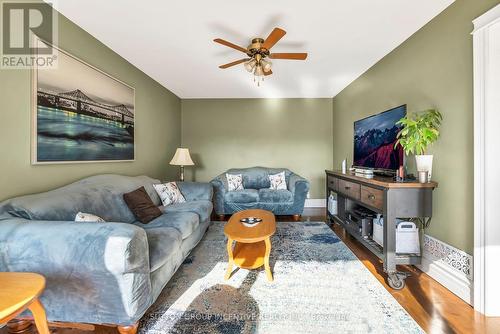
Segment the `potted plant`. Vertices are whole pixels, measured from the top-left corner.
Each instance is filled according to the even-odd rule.
[[[398,139],[396,145],[401,145],[406,155],[415,154],[417,171],[428,171],[428,180],[430,180],[432,175],[432,169],[433,155],[426,154],[427,148],[438,139],[440,134],[439,129],[443,118],[440,112],[434,108],[420,112],[411,114],[399,120],[396,124],[401,125],[402,127],[397,136]]]

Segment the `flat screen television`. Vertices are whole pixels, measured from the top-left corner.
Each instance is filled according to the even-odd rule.
[[[395,124],[406,115],[406,104],[378,114],[354,122],[354,157],[353,166],[357,168],[364,168],[385,171],[394,171],[403,165],[404,154],[401,145],[395,147],[398,132],[401,130],[401,126]]]

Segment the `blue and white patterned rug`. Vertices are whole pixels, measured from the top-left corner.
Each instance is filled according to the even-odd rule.
[[[224,223],[214,222],[201,242],[193,251],[168,284],[156,302],[142,319],[139,330],[141,334],[186,333],[263,333],[267,334],[294,333],[424,333],[418,325],[324,222],[278,223],[277,232],[272,239],[271,265],[274,275],[274,282],[268,282],[263,269],[251,271],[240,269],[227,281],[223,279],[227,264],[226,241],[223,231]]]

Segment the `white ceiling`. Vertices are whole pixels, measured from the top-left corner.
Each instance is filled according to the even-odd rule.
[[[63,0],[56,3],[58,10],[130,62],[181,98],[332,97],[447,7],[454,0],[300,0],[248,1],[222,0],[179,0],[175,1],[165,0]],[[251,74],[245,71],[242,64],[225,70],[219,69],[218,65],[243,58],[245,54],[212,42],[217,36],[246,48],[252,37],[266,37],[274,27],[284,28],[288,34],[271,50],[275,52],[309,52],[307,61],[273,60],[273,75],[265,80],[261,87],[257,87]]]

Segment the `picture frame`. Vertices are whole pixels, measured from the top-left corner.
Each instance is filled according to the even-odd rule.
[[[45,69],[34,65],[31,71],[32,96],[31,100],[31,161],[32,165],[110,162],[135,162],[136,148],[135,130],[136,126],[135,101],[135,88],[56,46],[47,43],[35,36],[35,43],[47,44],[56,49],[58,65],[56,69]]]

